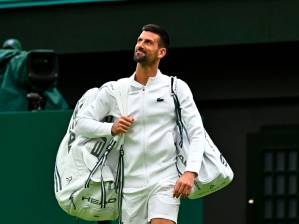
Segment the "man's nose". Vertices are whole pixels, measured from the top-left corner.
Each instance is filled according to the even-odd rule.
[[[142,48],[143,49],[144,42],[143,41],[139,41],[137,44],[138,49],[139,48]]]

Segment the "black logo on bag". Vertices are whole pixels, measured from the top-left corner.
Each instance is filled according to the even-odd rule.
[[[69,184],[72,180],[72,176],[66,178],[67,184]]]
[[[99,157],[107,142],[107,138],[103,137],[101,137],[99,141],[97,141],[93,148],[91,152],[91,154],[97,157]]]
[[[69,133],[68,148],[68,152],[70,152],[72,145],[72,144],[75,140],[76,137],[75,132],[74,134],[71,130]]]
[[[227,162],[222,154],[220,154],[220,160],[223,165],[227,167],[228,163]]]
[[[186,160],[183,155],[179,154],[181,155],[178,155],[178,159],[184,164],[185,167],[187,165],[186,162],[187,164]]]
[[[101,201],[97,199],[93,198],[89,196],[86,197],[82,196],[82,201],[87,200],[89,203],[94,204],[101,206]],[[114,203],[117,202],[117,198],[112,198],[108,199],[105,203],[106,204],[110,203]]]

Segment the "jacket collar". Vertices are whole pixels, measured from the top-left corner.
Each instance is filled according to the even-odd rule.
[[[130,81],[130,85],[133,87],[138,88],[143,88],[144,86],[145,85],[143,85],[140,83],[136,81],[135,81],[134,77],[135,79],[136,72],[135,72],[129,77]],[[152,82],[153,84],[156,80],[160,79],[159,78],[162,74],[160,70],[158,68],[156,75],[152,77],[149,77],[147,84],[145,86],[147,86],[151,85]]]

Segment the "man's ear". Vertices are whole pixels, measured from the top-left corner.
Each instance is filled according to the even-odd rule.
[[[159,59],[163,58],[166,54],[167,51],[166,48],[160,48],[159,51],[159,56],[158,54]]]

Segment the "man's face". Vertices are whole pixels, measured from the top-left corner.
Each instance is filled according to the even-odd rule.
[[[160,36],[156,34],[151,32],[145,31],[143,31],[138,38],[135,47],[134,56],[134,60],[139,63],[144,64],[152,64],[156,63],[159,58],[159,48],[160,50],[159,44]]]

